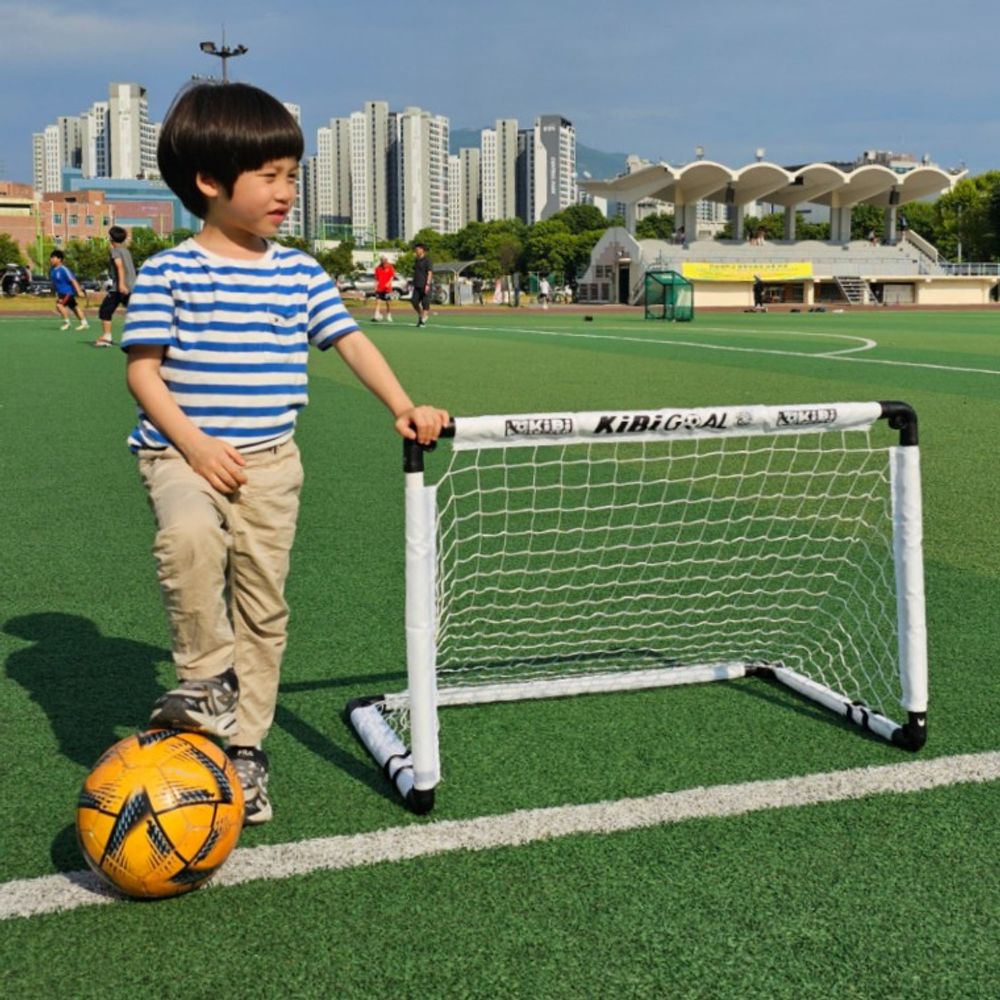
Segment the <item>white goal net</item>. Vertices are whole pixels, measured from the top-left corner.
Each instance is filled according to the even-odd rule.
[[[884,424],[884,404],[840,404],[576,414],[540,414],[458,419],[448,455],[430,456],[427,475],[411,471],[408,493],[408,689],[355,704],[350,714],[367,745],[408,795],[410,781],[433,788],[439,778],[436,711],[443,706],[652,687],[765,673],[902,745],[922,743],[926,696],[918,460],[913,417],[913,444],[899,446]]]

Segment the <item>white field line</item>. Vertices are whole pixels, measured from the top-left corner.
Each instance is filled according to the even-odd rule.
[[[528,810],[467,820],[420,823],[365,833],[235,850],[209,888],[233,886],[260,880],[277,880],[319,871],[339,870],[384,863],[392,863],[456,851],[480,851],[516,846],[578,834],[604,834],[700,819],[726,817],[767,810],[854,800],[887,793],[910,793],[959,784],[1000,780],[1000,752],[986,752],[773,780],[695,788],[640,798]],[[122,902],[91,873],[80,871],[0,883],[0,920],[70,910],[87,905]]]
[[[967,367],[854,356],[849,351],[807,352],[711,344],[688,341],[629,336],[620,334],[596,334],[510,327],[483,327],[449,324],[447,329],[492,333],[512,333],[559,338],[601,340],[629,342],[658,346],[672,346],[737,353],[774,355],[800,358],[862,363],[943,371],[992,375],[1000,375],[1000,370]],[[784,334],[804,336],[844,336],[809,333],[802,331],[780,331]],[[738,331],[726,328],[702,327],[711,332],[733,333]],[[746,329],[738,332],[747,333],[771,333],[775,332],[756,329]],[[866,345],[852,350],[870,350]]]

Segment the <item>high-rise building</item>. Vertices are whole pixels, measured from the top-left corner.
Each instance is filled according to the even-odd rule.
[[[300,237],[304,236],[303,221],[303,172],[300,168],[296,182],[296,199],[290,211],[279,228],[279,234],[294,237]],[[301,127],[301,109],[299,105],[286,102],[283,102],[284,106]]]
[[[93,177],[110,176],[110,117],[109,104],[106,100],[93,103],[90,109],[80,116],[81,124],[82,157],[81,168],[83,177]]]
[[[575,129],[570,122],[558,115],[543,115],[536,119],[533,128],[520,130],[518,134],[517,177],[517,215],[529,224],[546,219],[577,202]]]
[[[449,124],[448,118],[434,115],[417,107],[407,107],[401,112],[389,112],[388,180],[390,217],[389,233],[390,237],[411,240],[421,229],[432,228],[439,232],[448,231],[448,148]]]
[[[135,83],[110,83],[109,91],[110,176],[114,178],[150,178],[158,176],[156,157],[156,146],[158,135],[158,127],[149,121],[147,92],[145,88]]]
[[[494,128],[481,131],[482,221],[512,218],[517,216],[516,187],[516,171],[518,140],[517,119],[497,119]]]
[[[351,208],[352,222],[355,229],[382,239],[388,237],[388,188],[387,181],[388,103],[380,101],[367,101],[361,110],[350,115],[351,181]]]
[[[575,203],[577,199],[576,168],[576,144],[575,129],[572,123],[558,115],[540,115],[534,123],[535,141],[534,145],[535,159],[533,174],[532,207],[530,222],[546,219]]]
[[[482,219],[481,159],[481,150],[476,148],[463,148],[459,150],[460,176],[459,214],[455,231],[459,231],[470,223]]]
[[[55,123],[47,126],[44,131],[33,135],[33,187],[40,192],[56,192],[62,189],[62,170],[80,168],[82,160],[82,132],[80,118],[71,116],[60,116]]]
[[[352,222],[351,174],[351,119],[345,117],[331,118],[329,125],[317,129],[317,149],[315,159],[314,197],[309,204],[314,207],[309,222],[309,233],[314,238],[326,239],[342,236],[343,228]]]

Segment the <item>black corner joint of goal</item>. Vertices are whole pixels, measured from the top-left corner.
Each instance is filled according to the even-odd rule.
[[[890,427],[900,432],[900,438],[899,442],[901,446],[918,446],[918,423],[916,411],[907,403],[900,401],[881,401],[882,418],[887,420]]]
[[[927,727],[926,712],[910,712],[907,723],[902,726],[892,734],[892,743],[902,749],[913,752],[918,751],[925,745],[927,738]]]
[[[424,453],[434,450],[437,444],[423,445],[414,440],[404,439],[403,444],[403,472],[408,473],[419,473],[424,471]],[[455,434],[455,424],[452,420],[441,432],[441,438],[453,438]]]
[[[426,815],[433,809],[435,801],[435,791],[433,788],[429,789],[422,789],[412,788],[406,797],[406,804],[410,811],[417,815]]]

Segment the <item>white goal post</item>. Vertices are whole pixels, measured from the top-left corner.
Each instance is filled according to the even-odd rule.
[[[430,811],[439,779],[438,710],[446,706],[618,691],[754,676],[777,681],[902,748],[917,751],[926,740],[927,666],[923,580],[921,495],[916,413],[904,402],[868,402],[457,417],[440,452],[427,458],[420,446],[405,442],[407,688],[353,700],[346,711],[355,732],[415,813]]]

